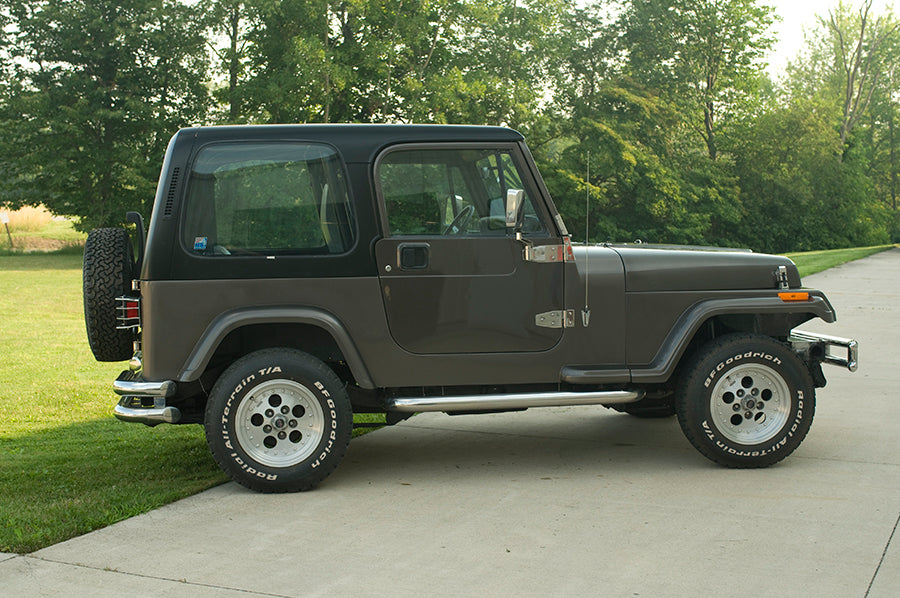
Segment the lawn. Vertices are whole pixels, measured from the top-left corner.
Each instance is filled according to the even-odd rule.
[[[84,329],[81,290],[81,253],[77,247],[51,254],[0,253],[0,492],[0,552],[27,553],[147,511],[226,481],[210,455],[200,426],[158,426],[154,428],[120,422],[111,416],[115,398],[110,385],[124,365],[97,363],[89,351]],[[791,254],[804,275],[883,250],[887,247]],[[379,421],[363,415],[360,421]]]
[[[891,245],[882,246],[818,251],[786,254],[798,267],[801,277],[807,276],[841,264],[863,258],[895,247]]]
[[[0,551],[26,553],[152,509],[223,482],[225,477],[210,457],[200,426],[160,426],[152,428],[119,422],[110,415],[115,401],[110,385],[124,365],[97,363],[89,351],[84,330],[81,291],[81,253],[61,254],[0,255],[0,423]]]
[[[87,234],[76,231],[71,220],[56,218],[43,208],[26,207],[14,212],[3,211],[3,215],[10,221],[4,226],[0,226],[0,255],[37,251],[54,251],[64,249],[79,251],[86,239]]]

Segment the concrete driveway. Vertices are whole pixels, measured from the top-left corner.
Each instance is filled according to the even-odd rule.
[[[805,284],[825,290],[839,313],[837,324],[810,323],[803,328],[860,340],[861,368],[856,374],[826,366],[829,385],[818,392],[817,413],[809,436],[791,458],[766,470],[732,471],[712,465],[687,444],[675,419],[643,421],[598,407],[535,409],[523,413],[453,417],[432,413],[354,440],[342,465],[317,491],[292,495],[259,495],[230,483],[147,514],[25,556],[0,555],[0,588],[8,596],[417,596],[775,596],[894,597],[900,587],[900,455],[898,338],[900,334],[900,248],[805,279]]]

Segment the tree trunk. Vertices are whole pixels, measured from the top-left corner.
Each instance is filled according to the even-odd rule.
[[[229,82],[229,90],[228,94],[229,102],[229,116],[232,123],[237,121],[240,115],[240,103],[237,92],[240,63],[238,55],[238,46],[240,15],[238,8],[234,8],[231,13],[230,18],[230,33]]]
[[[890,169],[890,185],[891,203],[892,211],[896,213],[897,207],[897,175],[896,154],[894,124],[894,115],[895,109],[891,105],[889,118],[888,122],[889,132],[890,151],[889,155]]]
[[[717,159],[717,151],[715,127],[714,116],[714,107],[712,102],[707,102],[704,106],[704,111],[705,139],[708,151],[709,158],[715,162]]]

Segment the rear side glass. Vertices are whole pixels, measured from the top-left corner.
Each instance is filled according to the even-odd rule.
[[[331,147],[319,144],[276,142],[235,143],[212,144],[203,148],[194,161],[188,184],[185,218],[182,231],[182,242],[190,253],[207,256],[231,256],[269,254],[322,255],[345,253],[353,244],[355,228],[342,165],[337,152]]]

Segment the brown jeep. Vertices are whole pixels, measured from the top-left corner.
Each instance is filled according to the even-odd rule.
[[[306,490],[318,484],[338,465],[351,437],[354,412],[383,412],[391,424],[418,412],[475,413],[564,405],[604,405],[639,417],[677,416],[688,439],[705,456],[728,467],[763,467],[780,461],[799,445],[810,427],[823,362],[856,368],[856,342],[794,330],[812,317],[834,322],[834,311],[822,292],[803,288],[795,265],[787,258],[736,250],[640,245],[573,245],[520,133],[497,127],[394,125],[294,125],[193,128],[177,132],[168,147],[146,239],[142,219],[132,212],[136,239],[118,228],[93,230],[85,247],[84,290],[88,336],[97,360],[131,362],[113,386],[121,398],[114,412],[119,419],[148,424],[202,423],[215,460],[240,484],[265,492]]]

